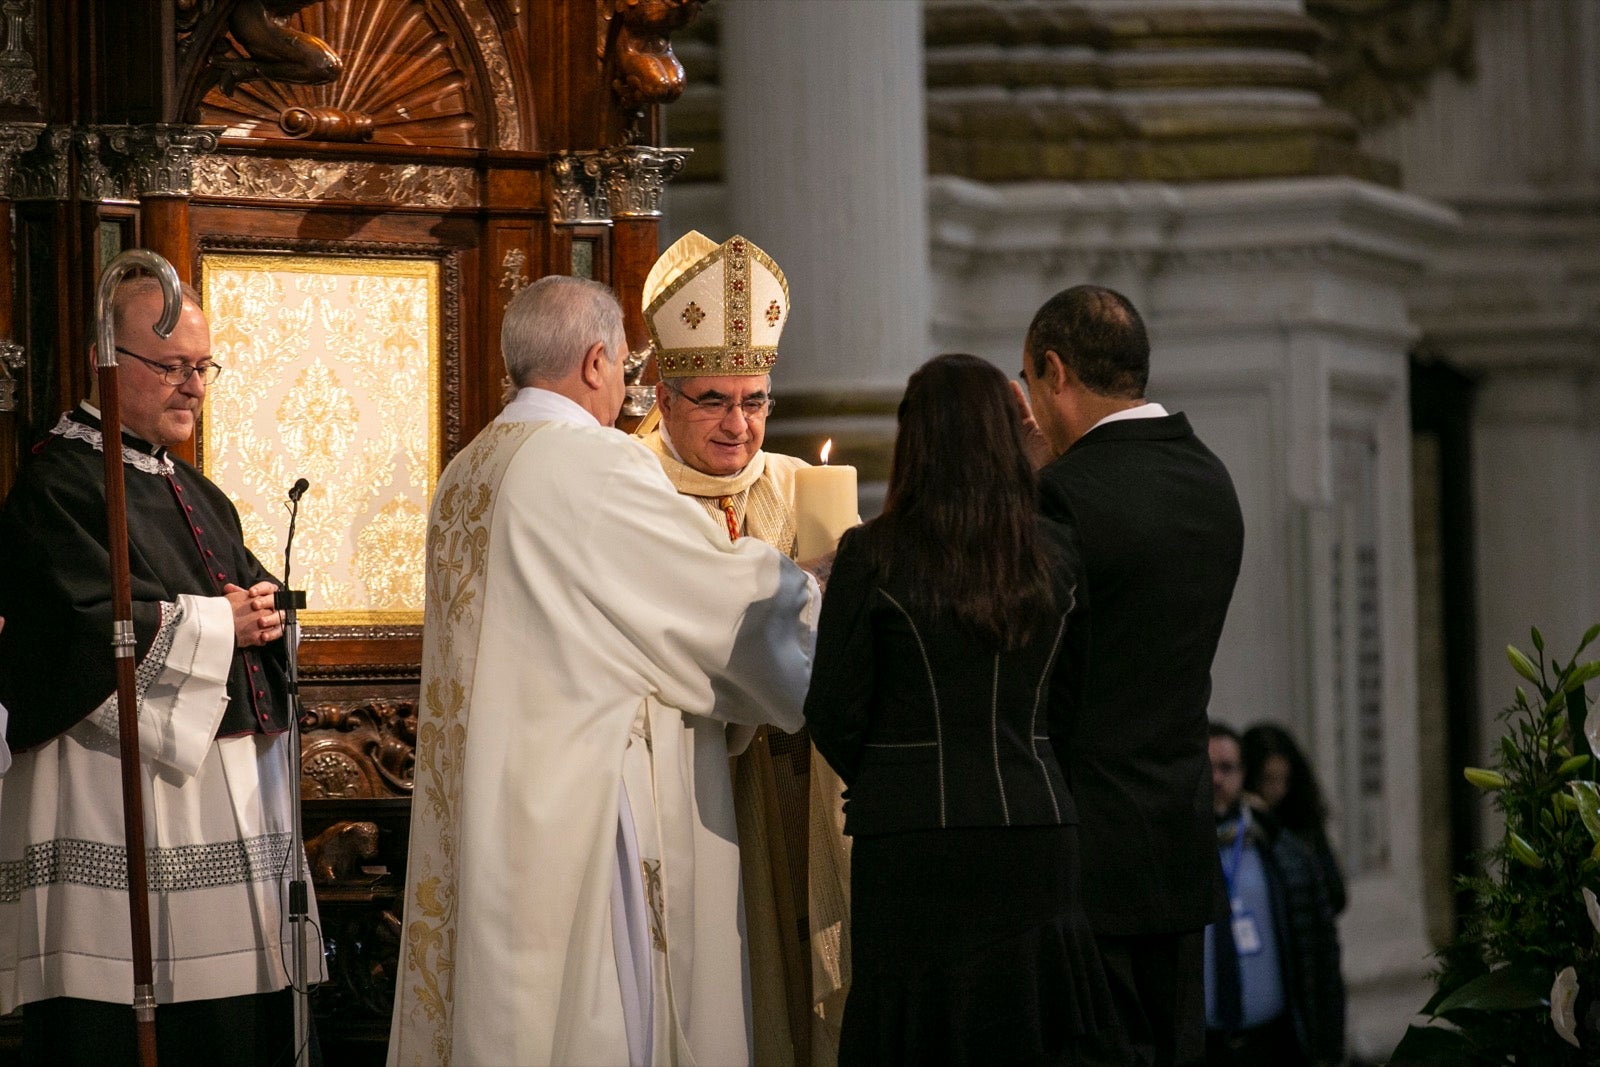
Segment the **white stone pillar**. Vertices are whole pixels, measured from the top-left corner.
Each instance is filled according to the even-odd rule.
[[[798,424],[791,413],[838,424],[850,435],[848,408],[871,420],[854,419],[855,432],[882,439],[882,410],[861,412],[898,397],[908,373],[928,357],[929,283],[922,72],[922,4],[915,0],[738,0],[720,6],[720,76],[723,104],[723,168],[730,225],[768,251],[786,272],[793,301],[774,384],[780,399],[774,430],[793,439],[824,427]]]
[[[1447,256],[1411,289],[1410,300],[1431,352],[1478,380],[1472,449],[1478,619],[1479,750],[1489,760],[1504,727],[1497,719],[1519,682],[1506,661],[1507,643],[1528,650],[1530,626],[1539,626],[1553,653],[1568,656],[1587,626],[1600,619],[1600,552],[1593,535],[1600,508],[1594,477],[1600,464],[1600,290],[1593,264],[1600,222],[1600,5],[1590,0],[1482,0],[1472,6],[1476,72],[1469,81],[1449,73],[1437,74],[1413,112],[1367,136],[1367,144],[1400,162],[1407,188],[1450,204],[1464,217],[1464,231]],[[1484,832],[1497,836],[1501,823],[1490,818]]]

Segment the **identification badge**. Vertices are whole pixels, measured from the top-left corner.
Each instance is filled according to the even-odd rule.
[[[1258,926],[1252,915],[1244,907],[1242,901],[1235,899],[1231,902],[1232,908],[1232,934],[1237,955],[1241,957],[1257,955],[1262,951],[1263,945]]]

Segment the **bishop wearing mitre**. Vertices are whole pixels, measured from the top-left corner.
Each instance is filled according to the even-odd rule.
[[[662,253],[643,284],[643,308],[659,371],[654,414],[641,435],[678,491],[696,502],[734,544],[744,537],[763,541],[793,559],[797,553],[796,471],[807,466],[803,459],[763,450],[768,416],[774,406],[772,377],[791,304],[786,275],[766,252],[739,234],[720,243],[692,230]],[[833,1064],[849,980],[848,843],[843,834],[842,785],[827,763],[810,752],[809,737],[773,733],[769,727],[735,758],[734,777],[750,966],[756,1063],[764,1064]],[[798,760],[802,778],[789,773]]]

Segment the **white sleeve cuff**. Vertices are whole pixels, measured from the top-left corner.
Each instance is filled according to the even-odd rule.
[[[163,604],[161,630],[137,672],[140,749],[145,758],[165,764],[187,777],[196,773],[211,744],[228,702],[227,681],[235,645],[232,608],[226,597],[201,597],[182,593],[175,604]],[[91,715],[91,721],[114,736],[117,732],[117,698],[115,693]]]

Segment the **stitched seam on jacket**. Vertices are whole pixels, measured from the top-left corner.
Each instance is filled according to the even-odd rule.
[[[991,745],[1000,802],[1005,825],[1011,825],[998,748],[998,682],[1000,662],[1000,655],[997,651],[994,657],[994,665],[991,702]]]
[[[1044,687],[1053,667],[1054,662],[1058,653],[1068,614],[1063,612],[1052,647],[1036,688],[1032,725],[1030,731],[1036,740],[1040,739],[1037,733],[1039,708]],[[1039,766],[1051,803],[1054,816],[1059,823],[1061,817],[1059,805],[1045,765],[1035,745],[1033,752],[1034,757]]]
[[[882,591],[885,598],[903,614],[912,630],[922,656],[929,683],[934,716],[935,740],[937,751],[937,763],[939,796],[940,828],[947,828],[946,794],[942,740],[942,724],[935,679],[927,652],[919,631],[909,612],[886,591]]]

